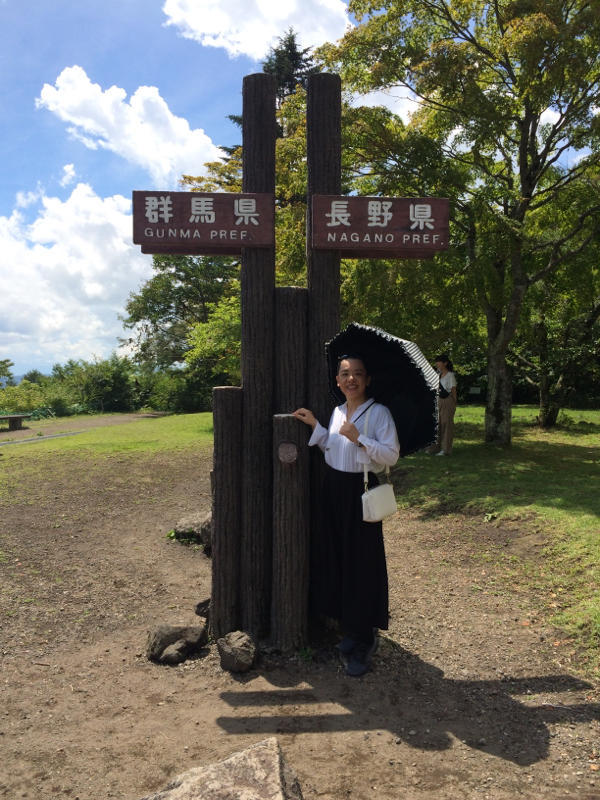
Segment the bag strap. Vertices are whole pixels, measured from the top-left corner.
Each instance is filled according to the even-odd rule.
[[[369,420],[372,408],[374,404],[373,402],[366,410],[365,408],[366,413],[364,430],[364,435],[368,437],[368,432]],[[368,475],[366,462],[363,466],[364,482],[364,491],[367,492],[368,490]],[[385,465],[385,471],[386,481],[389,483],[390,470],[388,465]]]
[[[373,400],[373,402],[369,405],[352,421],[354,425],[365,413],[365,412],[369,412],[370,413],[369,411],[375,403],[377,401]],[[368,426],[368,416],[367,414],[366,423]]]

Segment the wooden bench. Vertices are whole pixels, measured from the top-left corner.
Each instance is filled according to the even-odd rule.
[[[22,429],[23,420],[31,417],[31,414],[9,414],[5,415],[0,415],[0,421],[8,420],[9,430],[12,431]]]

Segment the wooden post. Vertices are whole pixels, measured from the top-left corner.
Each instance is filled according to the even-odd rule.
[[[307,290],[296,287],[284,287],[275,289],[275,318],[276,340],[275,375],[275,408],[276,414],[273,418],[273,565],[271,619],[271,644],[284,652],[300,647],[306,643],[308,598],[309,523],[310,517],[308,455],[307,442],[310,434],[305,426],[288,413],[306,403]]]
[[[327,426],[334,402],[329,393],[325,345],[339,330],[340,322],[339,294],[340,278],[340,256],[338,251],[317,251],[312,249],[312,194],[326,194],[339,195],[341,191],[341,84],[339,76],[330,74],[317,74],[309,78],[307,96],[307,157],[308,175],[307,198],[307,227],[308,307],[308,405],[322,425]],[[321,493],[325,467],[322,453],[315,446],[310,455],[310,561],[313,566],[319,559],[319,525]]]
[[[275,291],[275,339],[276,343],[275,360],[275,381],[274,412],[283,414],[288,413],[307,403],[306,349],[307,345],[307,290],[299,287],[277,287]]]
[[[308,608],[308,570],[309,548],[308,522],[309,516],[308,466],[309,460],[307,444],[309,433],[306,426],[290,414],[278,414],[273,417],[274,466],[273,519],[273,591],[271,613],[271,641],[274,647],[284,652],[299,648],[306,643]]]
[[[258,249],[243,248],[241,276],[242,330],[243,442],[240,455],[242,466],[242,521],[240,598],[243,628],[258,637],[268,633],[271,591],[272,538],[272,419],[273,397],[275,248]],[[262,73],[246,76],[243,83],[243,192],[275,193],[275,142],[276,138],[275,95],[276,84],[272,76]]]
[[[312,194],[326,194],[339,195],[341,191],[341,82],[338,75],[322,73],[311,76],[308,81],[307,104],[307,156],[308,176],[307,199],[307,255],[309,300],[308,319],[308,405],[323,425],[327,425],[332,406],[328,388],[328,378],[324,346],[339,330],[340,320],[339,298],[340,276],[340,256],[338,251],[316,251],[312,249]]]
[[[213,392],[213,415],[214,447],[212,481],[213,485],[212,528],[212,586],[210,616],[210,629],[216,639],[240,627],[240,607],[239,588],[241,531],[240,518],[241,470],[240,452],[242,445],[242,389],[238,387],[214,387]]]

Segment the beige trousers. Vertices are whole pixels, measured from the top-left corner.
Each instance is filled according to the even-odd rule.
[[[439,426],[437,446],[437,450],[443,450],[447,455],[451,455],[454,435],[454,417],[457,405],[455,400],[451,394],[447,398],[438,398],[439,420]]]

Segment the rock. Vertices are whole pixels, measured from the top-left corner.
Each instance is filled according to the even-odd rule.
[[[179,664],[186,660],[188,653],[188,646],[186,642],[181,639],[171,645],[170,645],[163,650],[159,658],[160,662],[166,664]]]
[[[212,517],[211,513],[196,514],[189,515],[179,520],[173,529],[175,539],[187,542],[196,542],[203,545],[206,555],[210,555],[212,548]]]
[[[204,617],[207,621],[210,616],[210,609],[211,597],[199,602],[195,607],[195,613],[199,616]]]
[[[199,651],[208,641],[207,625],[179,626],[165,624],[160,626],[153,632],[149,632],[146,650],[147,658],[152,661],[171,664],[180,663],[190,656]]]
[[[222,669],[232,672],[247,672],[253,665],[256,654],[256,647],[250,635],[241,631],[235,631],[229,633],[224,637],[217,641],[217,646],[221,660],[221,665]]]
[[[208,766],[195,768],[175,778],[162,791],[145,797],[141,800],[302,800],[302,793],[297,779],[285,762],[276,738],[272,736],[224,760]]]

